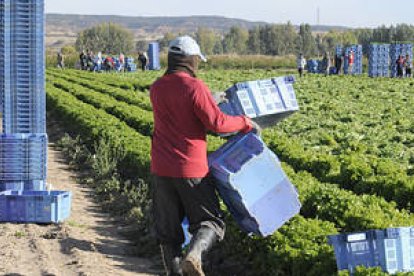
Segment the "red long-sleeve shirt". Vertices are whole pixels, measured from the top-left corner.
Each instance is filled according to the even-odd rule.
[[[180,72],[172,74],[165,75],[151,86],[150,93],[154,117],[154,129],[151,156],[151,172],[159,176],[183,178],[196,178],[205,177],[208,172],[207,149],[206,136],[208,130],[218,133],[227,133],[239,131],[247,131],[251,129],[249,119],[243,116],[229,116],[221,112],[214,100],[208,87],[200,80],[195,78],[184,72]]]

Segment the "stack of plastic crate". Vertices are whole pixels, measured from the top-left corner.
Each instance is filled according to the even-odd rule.
[[[389,63],[390,49],[390,45],[388,44],[371,44],[369,47],[369,58],[368,73],[370,77],[388,77],[389,75]]]
[[[313,59],[309,59],[307,62],[307,69],[309,73],[311,73],[315,74],[319,73],[319,63],[321,63],[317,60]]]
[[[404,58],[408,55],[410,56],[411,65],[412,67],[413,49],[412,44],[404,43],[394,43],[396,44],[391,44],[390,48],[390,52],[391,72],[391,77],[396,77],[397,75],[397,67],[396,62],[400,55]]]
[[[45,75],[44,46],[44,0],[26,0],[22,1],[6,0],[0,0],[0,88],[2,119],[2,133],[0,137],[0,192],[0,215],[0,221],[10,221],[29,222],[29,212],[33,218],[33,212],[52,212],[51,208],[36,208],[41,202],[54,201],[57,194],[68,195],[64,201],[64,205],[70,205],[70,193],[57,191],[52,194],[45,191],[47,173],[47,146],[48,140],[46,132]]]
[[[362,74],[363,68],[362,59],[363,61],[363,56],[362,45],[352,45],[350,46],[345,48],[344,57],[344,73],[347,74],[358,75]],[[352,68],[352,72],[349,72],[349,61],[348,59],[351,52],[354,54],[354,63]]]
[[[160,66],[159,47],[159,43],[155,42],[149,44],[148,53],[149,63],[149,67],[148,65],[149,70],[160,70],[161,66]]]
[[[399,272],[409,272],[414,271],[414,227],[400,227],[398,228],[389,228],[381,230],[370,230],[362,232],[333,235],[328,237],[329,243],[333,245],[334,247],[338,270],[347,270],[351,273],[355,272],[356,266],[375,267],[381,267],[383,271],[392,274]]]
[[[342,56],[344,53],[344,49],[342,45],[336,45],[335,50],[335,55]]]
[[[136,72],[137,70],[137,66],[133,57],[127,57],[125,60],[126,71],[127,70],[129,72]]]

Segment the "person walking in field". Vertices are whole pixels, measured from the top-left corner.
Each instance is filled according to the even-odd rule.
[[[411,56],[407,54],[405,59],[404,62],[405,71],[405,75],[407,78],[411,78],[412,72],[412,63],[410,57]]]
[[[343,61],[343,55],[339,54],[338,53],[335,57],[335,62],[336,74],[339,75],[341,74],[342,65]]]
[[[147,67],[148,59],[148,58],[145,52],[140,52],[138,57],[139,63],[140,61],[142,71],[145,71]]]
[[[297,59],[297,64],[298,72],[301,78],[303,75],[303,74],[306,64],[306,59],[304,58],[302,53],[300,53]]]
[[[204,275],[202,268],[202,259],[205,253],[210,250],[214,243],[224,238],[225,226],[216,193],[214,181],[210,176],[208,167],[206,137],[208,131],[218,133],[247,132],[261,129],[246,116],[229,116],[220,111],[208,87],[196,75],[200,60],[206,61],[205,57],[201,54],[199,46],[195,40],[188,36],[181,36],[170,42],[168,50],[168,68],[164,76],[159,79],[151,86],[150,97],[153,108],[154,126],[151,154],[151,172],[153,176],[153,212],[155,233],[160,246],[165,269],[170,276],[181,275],[197,276]],[[182,246],[184,239],[181,223],[186,216],[189,221],[189,227],[192,237],[186,256],[182,259]]]
[[[402,55],[399,55],[399,56],[396,62],[397,72],[397,77],[402,78],[404,74],[404,63],[405,63],[404,59]]]
[[[324,70],[325,76],[328,76],[330,72],[331,63],[330,56],[328,52],[326,52],[322,61]]]
[[[64,67],[64,55],[60,52],[58,52],[57,57],[57,67],[61,69],[64,69],[65,65]]]
[[[123,53],[120,53],[119,58],[119,66],[118,71],[121,72],[122,70],[122,73],[125,69],[125,57]]]
[[[351,50],[348,55],[348,73],[349,75],[353,75],[354,71],[353,73],[354,67],[354,62],[355,56],[353,51]]]

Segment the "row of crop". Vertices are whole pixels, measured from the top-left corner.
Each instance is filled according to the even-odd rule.
[[[388,200],[395,200],[400,208],[411,208],[411,202],[414,195],[414,191],[413,178],[406,175],[398,166],[394,166],[394,163],[380,159],[368,159],[369,156],[355,152],[349,154],[340,158],[327,154],[316,153],[312,151],[304,149],[300,142],[284,133],[275,130],[265,131],[265,140],[278,155],[283,160],[290,164],[296,170],[305,170],[310,172],[321,181],[331,183],[338,183],[342,187],[353,191],[359,194],[375,194],[383,197]],[[104,109],[108,112],[115,115],[126,122],[137,130],[145,128],[140,132],[148,136],[152,119],[149,113],[143,116],[139,108],[135,108],[109,98],[102,98],[95,94],[90,90],[87,91],[79,85],[66,83],[64,87],[67,91],[71,87],[75,87],[72,92],[77,92],[78,96],[97,107],[101,107],[105,104]]]
[[[91,104],[97,108],[101,108],[120,119],[139,132],[144,135],[149,135],[149,131],[152,127],[153,122],[151,113],[141,110],[135,106],[131,106],[122,102],[119,102],[108,96],[100,94],[75,84],[71,84],[61,80],[55,80],[54,85],[64,90],[73,94],[80,99],[85,101]],[[304,153],[300,151],[301,147],[292,142],[289,137],[281,136],[276,136],[276,133],[265,132],[264,140],[267,142],[271,149],[278,153],[283,160],[287,160],[293,163],[292,159],[296,158],[300,161],[304,160]],[[360,214],[362,218],[370,219],[378,217],[370,213],[366,214],[372,210],[376,210],[376,206],[381,206],[379,199],[374,205],[370,206],[361,203],[356,206],[362,206],[363,208],[350,213]],[[319,167],[319,172],[329,167],[329,160],[313,159],[312,164]],[[209,145],[219,145],[222,141],[211,136]],[[385,222],[385,227],[390,220],[379,219]],[[356,207],[354,204],[350,204],[349,210]],[[320,205],[327,206],[333,206],[325,202]],[[346,228],[346,225],[337,225],[341,228]],[[310,201],[318,205],[319,201]],[[295,168],[296,170],[301,165],[296,165]],[[361,196],[361,201],[367,197]],[[305,212],[309,215],[312,215],[312,212]],[[339,217],[339,220],[346,220],[342,217]],[[342,200],[346,207],[346,200]],[[394,185],[392,191],[396,190]],[[338,194],[338,192],[333,192],[333,194]],[[332,212],[336,209],[332,207]],[[357,230],[359,225],[355,225]],[[279,150],[284,147],[283,151]],[[314,158],[313,155],[308,157]],[[331,214],[326,217],[331,217]],[[404,221],[399,221],[400,224]],[[312,183],[316,181],[314,179]],[[392,207],[390,209],[396,208]]]
[[[55,87],[72,94],[80,100],[93,106],[96,108],[105,110],[109,114],[113,115],[123,121],[129,126],[139,131],[142,135],[149,136],[151,135],[153,126],[153,120],[152,113],[146,110],[140,108],[134,105],[131,105],[124,102],[118,101],[114,98],[106,94],[103,94],[94,90],[89,89],[74,83],[69,82],[63,79],[54,78],[49,80]]]
[[[414,97],[410,81],[398,82],[381,79],[375,82],[371,79],[361,78],[362,79],[343,78],[320,79],[315,77],[302,80],[296,85],[296,89],[302,109],[294,118],[280,125],[281,130],[293,134],[300,138],[305,148],[311,148],[318,152],[329,152],[337,154],[347,154],[350,150],[385,159],[390,159],[406,168],[408,164],[414,162],[414,132],[414,126],[409,118],[414,117],[414,110],[410,107],[414,102]]]
[[[307,216],[312,217],[317,216],[329,220],[334,221],[337,226],[348,231],[365,229],[370,228],[376,228],[408,224],[414,220],[404,212],[401,213],[395,210],[394,206],[374,197],[358,197],[346,191],[341,190],[332,185],[325,185],[320,183],[306,173],[295,174],[292,170],[287,167],[286,170],[293,181],[299,183],[298,186],[304,206],[302,212]],[[269,251],[269,245],[264,244],[262,240],[258,240],[242,239],[244,245],[255,249],[258,247],[262,249],[259,252]],[[297,219],[292,222],[285,234],[295,238],[294,242],[302,244],[305,241],[300,241],[304,234],[294,234],[290,232],[295,225]],[[255,260],[252,263],[255,269],[263,264],[263,260],[259,262],[259,257],[252,257],[248,257]],[[297,264],[291,258],[288,262],[293,270],[291,275],[299,275],[294,272]],[[270,252],[266,252],[266,254],[259,254],[260,258],[269,254],[277,259],[282,257],[278,254]],[[310,225],[321,225],[324,223],[319,223],[309,219],[306,223]],[[303,262],[306,264],[308,257],[300,256],[305,258],[294,260],[299,261],[302,267]],[[286,229],[282,229],[279,233],[275,234],[275,240],[280,236],[280,232],[286,231]],[[240,233],[231,233],[232,237],[240,236]],[[311,256],[314,262],[316,257],[319,261],[320,256]],[[320,241],[327,242],[321,236]],[[59,91],[58,93],[63,97],[66,97]],[[285,253],[283,253],[292,258],[292,255]],[[326,264],[321,263],[321,265],[327,268]],[[328,259],[332,262],[332,255]],[[234,248],[233,243],[229,248]],[[281,238],[286,239],[283,235]],[[315,227],[311,228],[315,231]],[[314,267],[318,268],[318,264]],[[328,271],[332,271],[332,267]],[[312,252],[319,252],[317,250]],[[299,270],[303,272],[306,270]]]
[[[113,74],[107,74],[109,73],[101,74],[93,73],[77,70],[66,70],[65,74],[69,76],[76,77],[88,80],[98,81],[115,88],[120,88],[126,90],[139,91],[141,92],[148,91],[150,86],[154,81],[157,78],[162,74],[160,71],[151,71],[143,73],[135,74],[121,74],[117,73]],[[51,72],[59,73],[58,69],[52,69]]]
[[[353,191],[358,194],[375,194],[396,202],[400,208],[406,208],[413,210],[412,202],[414,197],[414,178],[406,174],[399,166],[395,166],[395,163],[376,158],[368,158],[371,157],[360,153],[350,153],[339,158],[333,155],[316,153],[310,150],[305,150],[300,142],[284,133],[273,130],[264,133],[265,139],[282,160],[288,163],[297,170],[306,170],[323,182],[328,182],[337,183],[343,188]]]
[[[54,76],[52,77],[62,78],[68,81],[81,85],[90,89],[95,90],[102,93],[110,95],[120,101],[123,101],[130,104],[138,106],[143,109],[150,111],[152,110],[151,104],[148,96],[142,93],[135,93],[131,91],[127,91],[119,88],[114,88],[93,80],[84,80],[80,78],[64,74],[66,73],[61,74],[51,71],[53,72],[48,72],[47,76]]]
[[[257,253],[248,257],[242,254],[237,254],[237,258],[241,258],[248,262],[245,266],[262,275],[267,275],[271,271],[284,271],[291,275],[299,275],[309,271],[314,271],[313,275],[322,275],[326,272],[333,273],[335,269],[332,249],[327,245],[325,236],[337,231],[332,224],[314,219],[305,219],[299,215],[273,236],[266,239],[252,239],[241,233],[234,227],[229,227],[229,235],[237,240],[229,239],[223,246],[231,252],[238,252],[229,249],[237,247],[242,248],[241,252],[251,252],[252,248]],[[82,138],[91,143],[103,137],[112,145],[123,147],[127,155],[122,167],[128,174],[134,173],[147,181],[149,172],[149,138],[142,136],[114,117],[81,101],[49,84],[47,84],[47,93],[48,109],[51,115],[59,119],[63,125],[69,129],[73,134],[81,135]],[[259,258],[259,256],[269,256],[269,254],[273,256],[272,260]],[[298,272],[293,274],[288,273],[293,270]]]
[[[295,174],[291,168],[287,166],[287,170],[294,183],[299,183],[298,187],[301,192],[301,198],[304,205],[302,211],[308,217],[312,217],[316,214],[320,218],[334,222],[339,228],[349,231],[379,227],[387,227],[391,225],[403,225],[414,222],[406,213],[397,211],[395,204],[387,203],[382,199],[372,196],[358,196],[349,191],[341,190],[333,184],[322,184],[314,178],[308,173],[302,172]],[[60,87],[76,96],[81,96],[80,99],[87,99],[87,102],[98,108],[102,108],[122,120],[142,134],[148,135],[147,130],[149,125],[152,125],[152,119],[151,114],[147,113],[142,114],[138,108],[129,106],[124,103],[116,101],[106,96],[103,98],[92,91],[81,91],[82,87],[65,83],[57,81],[54,86]],[[209,143],[213,148],[217,148],[222,142],[219,138],[210,137]],[[274,149],[275,145],[270,141],[270,148]],[[111,111],[115,109],[120,111],[115,114]],[[137,116],[133,113],[137,111]],[[268,140],[266,136],[264,141]],[[127,123],[132,121],[135,123]]]

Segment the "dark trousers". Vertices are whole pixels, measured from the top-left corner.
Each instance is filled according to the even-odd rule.
[[[165,244],[182,244],[184,241],[184,236],[181,224],[185,216],[189,219],[189,229],[190,233],[195,234],[200,227],[210,227],[217,235],[220,241],[223,239],[225,231],[225,225],[222,214],[220,210],[219,201],[216,192],[214,181],[211,177],[199,178],[174,178],[153,176],[153,213],[155,230],[156,236],[160,243]]]

